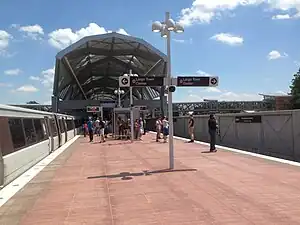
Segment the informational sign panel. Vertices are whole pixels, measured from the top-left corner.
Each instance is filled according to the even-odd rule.
[[[260,115],[250,115],[248,116],[236,116],[235,118],[235,122],[238,123],[261,123],[262,121],[262,119]]]
[[[214,87],[218,86],[218,77],[198,76],[181,76],[177,77],[177,86],[180,87]]]
[[[151,87],[164,86],[164,77],[137,77],[121,76],[119,79],[119,86],[122,87]]]
[[[120,76],[119,79],[119,87],[130,87],[130,77],[128,76]]]
[[[164,78],[162,77],[131,77],[130,82],[130,86],[133,87],[148,87],[146,86],[152,87],[163,86],[164,84]]]
[[[94,112],[92,113],[101,112],[102,111],[102,107],[100,106],[87,106],[87,112]]]

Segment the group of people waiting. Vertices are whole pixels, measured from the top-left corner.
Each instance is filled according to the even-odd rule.
[[[92,120],[92,118],[89,118],[88,122],[84,122],[83,127],[84,138],[88,133],[89,135],[90,142],[93,142],[94,136],[94,134],[100,137],[100,143],[104,143],[107,135],[108,134],[107,129],[108,122],[104,121],[101,117],[97,118],[95,119],[97,120]]]
[[[161,117],[157,118],[155,126],[156,126],[156,142],[159,142],[159,139],[161,139],[161,133],[163,134],[163,138],[164,142],[167,142],[167,138],[169,134],[169,122],[167,118],[165,117]],[[218,124],[216,119],[214,115],[212,113],[209,117],[208,124],[208,130],[210,138],[210,152],[215,152],[217,151],[215,146],[216,142],[216,136],[218,132]],[[188,129],[190,137],[190,139],[189,143],[193,143],[195,136],[194,138],[195,121],[193,115],[190,115],[190,117],[188,123]]]
[[[165,144],[167,142],[167,138],[169,134],[169,122],[167,118],[167,117],[163,116],[165,117],[161,117],[157,118],[155,126],[156,126],[156,142],[159,142],[159,139],[161,139],[161,132],[163,135],[163,140]]]
[[[119,116],[117,120],[118,132],[118,139],[123,139],[124,136],[125,138],[126,139],[130,139],[131,129],[131,124],[130,119],[126,119],[124,120],[120,117]],[[145,135],[146,133],[146,128],[145,130],[146,122],[143,118],[141,118],[135,120],[133,126],[134,124],[134,139],[139,140],[141,140],[142,135]]]

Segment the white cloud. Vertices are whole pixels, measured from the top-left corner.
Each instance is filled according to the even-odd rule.
[[[40,25],[37,24],[33,25],[23,26],[19,27],[19,31],[24,32],[26,35],[27,36],[33,39],[33,40],[37,40],[42,38],[40,37],[45,34],[44,33],[43,29]],[[15,27],[17,27],[16,25]]]
[[[291,19],[292,17],[288,14],[280,14],[273,16],[272,19],[275,20],[282,20]]]
[[[9,42],[12,37],[9,33],[3,30],[0,30],[0,54],[5,52],[5,51],[8,47],[9,46]]]
[[[29,79],[32,80],[36,81],[40,81],[40,77],[36,76],[30,76]]]
[[[18,68],[14,69],[12,69],[4,71],[4,74],[13,76],[18,75],[22,73],[22,70]]]
[[[63,49],[75,42],[86,36],[96,35],[103,34],[111,32],[112,31],[108,31],[103,27],[101,27],[95,23],[91,23],[87,26],[89,27],[82,28],[76,31],[74,31],[70,28],[58,29],[48,34],[49,38],[48,40],[49,44],[58,49]],[[117,31],[119,34],[130,35],[122,28]]]
[[[54,68],[50,68],[52,69],[49,69],[42,71],[41,77],[41,81],[44,86],[47,87],[51,87],[53,86],[54,78],[55,69]]]
[[[286,54],[288,53],[285,53],[281,54],[280,52],[276,50],[272,50],[271,53],[270,51],[267,57],[269,60],[273,60],[289,56]]]
[[[241,36],[237,36],[227,33],[220,33],[218,34],[217,34],[211,37],[210,39],[221,42],[225,44],[227,44],[233,46],[238,45],[242,45],[244,41],[244,40]]]
[[[16,89],[16,91],[21,92],[36,92],[39,90],[37,88],[32,85],[25,85],[23,86],[22,86]]]
[[[183,39],[171,39],[175,42],[184,44],[185,43],[192,44],[193,43],[193,39],[191,38],[187,40]]]
[[[121,29],[117,30],[117,33],[129,36],[129,35],[123,28],[119,28]]]
[[[31,80],[40,82],[45,88],[53,90],[52,89],[54,81],[54,77],[55,71],[54,67],[43,71],[42,71],[40,75],[38,76],[30,76],[29,79]]]
[[[200,70],[199,69],[196,73],[197,75],[206,76],[215,76],[213,75],[212,75],[204,71]]]
[[[0,87],[12,87],[14,85],[7,83],[0,83]]]
[[[190,26],[194,24],[203,23],[209,23],[215,18],[219,18],[225,14],[232,11],[239,7],[256,6],[263,4],[268,7],[272,9],[276,9],[284,12],[293,9],[295,9],[297,13],[296,15],[299,15],[300,7],[300,0],[209,0],[211,1],[203,0],[194,0],[191,6],[187,8],[181,9],[180,22],[186,26]]]
[[[173,39],[173,41],[180,43],[185,43],[185,40],[181,39]]]
[[[227,11],[233,10],[239,6],[255,5],[263,1],[261,0],[209,0],[211,1],[203,0],[194,0],[191,7],[183,9],[182,8],[181,14],[180,21],[183,25],[188,26],[198,23],[209,23],[216,17]]]

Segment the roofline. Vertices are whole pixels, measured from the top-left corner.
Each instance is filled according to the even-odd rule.
[[[153,46],[151,44],[140,38],[135,37],[127,35],[121,34],[114,32],[110,33],[88,36],[84,37],[78,41],[74,43],[57,53],[56,58],[57,59],[61,60],[65,55],[71,52],[79,47],[83,45],[87,42],[99,39],[113,38],[113,37],[130,41],[137,42],[144,45],[148,48],[150,49],[158,55],[166,62],[167,62],[167,56],[159,50]]]

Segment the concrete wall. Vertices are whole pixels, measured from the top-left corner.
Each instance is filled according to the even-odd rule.
[[[218,138],[218,144],[221,145],[245,150],[262,154],[298,161],[300,161],[300,110],[295,110],[291,111],[281,111],[241,114],[243,113],[235,114],[222,114],[216,115],[219,123],[220,131],[220,135]],[[195,139],[207,142],[209,141],[208,128],[207,124],[208,116],[194,116],[195,120]],[[174,135],[188,138],[188,117],[177,117],[174,123]],[[235,116],[248,116],[251,115],[262,115],[262,123],[235,123]]]

